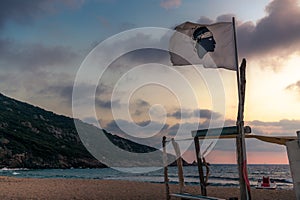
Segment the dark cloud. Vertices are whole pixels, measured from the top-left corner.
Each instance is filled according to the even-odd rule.
[[[81,120],[84,121],[84,122],[90,124],[95,125],[99,122],[93,117],[87,117]]]
[[[124,49],[125,54],[120,55],[108,66],[108,70],[121,71],[119,72],[127,71],[139,65],[150,63],[158,63],[168,65],[170,64],[169,57],[169,51],[156,48],[143,48],[150,46],[155,46],[163,48],[167,48],[169,44],[169,35],[163,35],[165,36],[158,35],[154,40],[153,33],[145,33],[137,32],[130,35],[128,39],[121,40],[117,40],[113,42],[111,42],[106,46],[102,46],[105,50],[106,55],[102,55],[109,57],[116,52],[116,48],[120,49],[120,50]],[[128,52],[128,49],[132,49],[132,51]]]
[[[133,51],[123,54],[125,55],[120,55],[107,67],[105,71],[101,77],[101,81],[107,84],[112,86],[116,85],[120,78],[125,74],[132,69],[136,67],[144,64],[157,63],[164,65],[169,65],[170,63],[169,56],[169,52],[163,50],[150,48],[140,49],[142,47],[146,44],[153,45],[157,43],[158,44],[167,48],[168,44],[168,40],[163,40],[151,39],[150,35],[138,33],[135,37],[131,37],[130,39],[125,40],[113,42],[108,45],[104,47],[105,51],[103,58],[110,58],[113,53],[116,52],[116,48],[120,49],[124,48],[133,49],[137,48],[138,49]],[[164,45],[160,43],[165,43]]]
[[[97,106],[103,109],[111,109],[112,107],[116,108],[120,107],[120,100],[113,100],[115,101],[107,100],[102,100],[98,98],[96,98],[95,103]]]
[[[54,93],[56,93],[61,97],[64,99],[66,99],[70,104],[72,101],[72,95],[73,89],[73,85],[69,85],[65,86],[51,86],[45,90],[52,91]]]
[[[33,19],[37,15],[42,14],[42,13],[44,9],[42,8],[45,1],[35,0],[28,1],[10,0],[3,0],[2,2],[1,0],[0,15],[0,27],[3,27],[4,23],[9,20],[18,22],[19,23],[27,23]]]
[[[139,107],[149,107],[150,106],[149,102],[146,101],[141,99],[139,99],[136,101],[136,105]]]
[[[37,94],[45,96],[54,96],[59,99],[63,100],[68,106],[72,106],[73,96],[73,91],[74,87],[70,77],[66,75],[65,78],[65,82],[63,82],[61,76],[56,80],[54,80],[55,83],[52,82],[47,85],[43,85],[43,87]],[[87,97],[84,99],[90,99],[91,97],[87,95],[92,94],[93,90],[94,92],[94,88],[93,86],[88,84],[83,83],[81,84],[76,85],[77,94],[80,94],[80,98],[79,96],[78,99],[82,99],[82,97]],[[75,99],[74,100],[76,101],[76,97],[74,97]],[[96,106],[98,102],[96,102]]]
[[[210,24],[214,23],[214,20],[211,19],[207,17],[203,16],[202,17],[201,16],[199,20],[197,20],[197,23],[202,24]]]
[[[179,134],[179,130],[185,132],[180,134],[185,134],[185,139],[187,138],[191,138],[191,131],[201,129],[207,128],[205,124],[206,124],[206,122],[202,123],[191,123],[185,122],[187,123],[177,123],[174,125],[169,127],[167,132],[168,134],[168,136],[172,136],[173,137]]]
[[[286,151],[286,147],[285,146],[271,143],[269,143],[255,139],[246,139],[246,144],[247,152],[282,152]]]
[[[219,22],[225,22],[223,21],[227,22],[225,21],[230,22],[231,22],[233,17],[235,17],[235,14],[223,14],[225,15],[221,15],[216,18],[216,21]]]
[[[207,109],[198,109],[193,111],[194,115],[195,116],[199,116],[200,118],[207,119],[211,119],[213,115],[213,118],[218,118],[222,116],[223,115],[217,112],[212,111]]]
[[[117,125],[116,121],[112,121],[104,128],[114,133],[133,140],[148,145],[160,147],[161,138],[164,134],[170,137],[178,136],[180,130],[184,132],[184,134],[179,134],[186,139],[192,138],[191,135],[191,131],[196,129],[208,129],[210,122],[207,120],[199,124],[193,123],[179,123],[172,125],[165,124],[162,129],[160,134],[150,138],[140,138],[132,137],[128,134],[124,133]],[[246,125],[250,125],[252,129],[254,134],[260,135],[273,136],[281,136],[296,135],[297,126],[299,128],[300,120],[288,120],[284,119],[279,121],[275,122],[252,121],[246,122]],[[285,151],[285,147],[280,145],[268,143],[255,139],[246,139],[246,144],[247,152],[281,152]],[[236,143],[234,139],[219,139],[213,150],[230,151],[236,151]],[[125,120],[117,120],[120,125],[129,127],[133,125],[132,123]],[[233,120],[226,120],[224,126],[235,126],[235,121]],[[136,124],[142,126],[148,125],[151,121],[146,121],[142,122]],[[275,126],[281,129],[273,129],[277,131],[270,134],[271,127]],[[162,125],[158,122],[156,122],[159,128]]]
[[[178,110],[174,112],[168,115],[168,116],[173,117],[177,119],[187,119],[193,117],[193,112],[187,111],[186,110],[184,111]]]
[[[139,117],[144,114],[147,113],[147,115],[150,108],[151,104],[150,106],[150,103],[144,100],[140,99],[136,100],[131,106],[135,111],[134,110],[134,115]]]
[[[186,119],[194,117],[198,117],[202,119],[211,119],[213,114],[213,118],[218,118],[222,116],[222,114],[215,112],[212,111],[207,109],[198,109],[194,110],[182,109],[184,110],[179,109],[177,110],[167,116],[172,117],[178,119]]]
[[[9,38],[0,38],[0,61],[1,76],[8,77],[12,74],[14,75],[13,79],[6,82],[2,88],[10,88],[8,89],[3,89],[17,96],[18,96],[22,93],[28,94],[27,98],[31,96],[37,91],[36,95],[46,95],[45,89],[47,88],[51,89],[46,96],[54,94],[54,91],[58,89],[57,94],[65,94],[70,92],[63,91],[58,84],[62,82],[64,88],[66,78],[60,79],[63,73],[60,69],[64,70],[68,67],[72,67],[75,71],[79,65],[80,57],[74,50],[66,46],[54,45],[46,45],[39,43],[21,43]],[[69,8],[77,8],[81,6],[83,2],[82,0],[31,0],[27,1],[11,0],[2,0],[0,8],[0,30],[4,28],[6,22],[10,22],[28,25],[41,15],[49,14],[53,14],[62,9]],[[50,68],[56,70],[49,72]],[[14,83],[7,87],[11,81]],[[14,91],[16,87],[19,92]]]
[[[46,13],[54,13],[58,11],[60,9],[64,7],[70,8],[75,9],[73,8],[78,8],[82,5],[84,1],[82,0],[24,0],[26,1],[20,0],[3,0],[1,1],[0,12],[0,30],[5,25],[6,21],[13,21],[17,23],[24,24],[28,24],[32,22],[35,18]]]
[[[123,67],[124,66],[128,66],[131,68],[142,64],[153,63],[158,63],[165,64],[169,63],[169,52],[164,50],[158,49],[144,48],[142,49],[138,49],[127,53],[121,56],[116,60],[112,63],[110,67],[119,66]]]
[[[247,124],[254,128],[254,132],[255,130],[258,134],[262,134],[266,133],[270,134],[270,131],[274,131],[273,135],[283,135],[281,136],[288,135],[295,135],[296,131],[299,130],[300,130],[300,120],[294,120],[282,119],[282,120],[270,122],[265,122],[257,120],[247,122]]]
[[[69,106],[73,105],[72,104],[72,99],[73,85],[52,85],[47,87],[46,87],[40,90],[38,94],[46,97],[47,96],[53,96],[57,98],[62,100],[64,102]]]
[[[209,18],[204,16],[200,17],[200,18],[197,22],[197,23],[204,24],[211,24],[217,22],[230,22],[232,21],[232,17],[236,17],[235,16],[234,14],[223,14],[225,15],[221,15],[216,18],[216,20],[213,20]]]
[[[246,146],[247,152],[261,152],[259,153],[268,152],[282,152],[286,151],[286,148],[284,146],[270,143],[265,142],[255,139],[246,139]],[[224,151],[235,152],[236,150],[236,143],[235,139],[219,139],[214,147],[214,150]]]
[[[24,45],[18,44],[12,40],[6,39],[0,39],[0,57],[2,64],[0,67],[7,69],[6,65],[10,66],[10,69],[14,69],[31,70],[46,67],[52,66],[61,67],[65,67],[68,65],[78,65],[80,56],[74,51],[71,48],[63,46],[47,46],[40,44],[30,44]]]
[[[244,22],[237,21],[236,25],[237,33],[239,56],[248,58],[255,57],[265,57],[274,56],[278,57],[287,56],[290,54],[300,50],[300,12],[299,2],[296,0],[288,0],[284,1],[280,0],[273,0],[265,7],[266,15],[255,23],[250,21]],[[216,17],[216,20],[212,20],[206,17],[202,17],[196,22],[206,24],[210,24],[215,22],[226,21],[230,22],[234,16],[234,14],[227,14]],[[278,58],[275,62],[270,63],[275,70],[278,64]]]
[[[133,130],[134,133],[133,125],[134,126],[138,125],[136,126],[144,127],[151,123],[152,123],[152,125],[150,129],[148,127],[144,129],[144,132],[141,132],[141,138],[144,138],[148,134],[152,134],[152,132],[156,132],[159,130],[160,133],[166,132],[168,130],[169,126],[168,124],[163,124],[159,122],[149,121],[144,121],[136,123],[127,121],[128,120],[116,119],[118,120],[113,120],[108,123],[104,128],[106,130],[114,134],[121,135],[119,136],[123,136],[126,138],[139,139],[130,135],[133,133],[126,133],[121,129],[122,127],[126,129],[127,130]]]
[[[267,15],[261,19],[255,24],[251,22],[240,23],[237,28],[239,49],[241,56],[245,57],[254,56],[271,55],[275,52],[283,55],[287,55],[295,50],[299,52],[300,36],[300,9],[299,4],[297,0],[288,0],[284,1],[280,0],[274,0],[268,4],[265,10],[266,10]]]

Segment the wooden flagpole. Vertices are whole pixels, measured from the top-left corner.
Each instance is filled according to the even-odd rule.
[[[238,135],[236,138],[236,147],[238,167],[239,173],[240,195],[241,200],[251,200],[250,186],[249,183],[247,171],[247,166],[246,149],[245,144],[244,121],[244,113],[245,91],[245,82],[246,84],[245,73],[246,61],[244,58],[241,67],[241,74],[242,76],[240,78],[240,70],[238,66],[238,60],[237,41],[236,36],[235,19],[233,16],[232,20],[234,32],[235,55],[235,60],[236,66],[238,93],[238,98],[239,102],[238,105],[237,126]]]

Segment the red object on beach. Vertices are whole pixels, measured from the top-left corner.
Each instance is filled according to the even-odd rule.
[[[265,187],[270,187],[270,181],[269,177],[263,177],[263,181],[262,186]]]
[[[277,186],[275,182],[274,181],[270,181],[270,179],[267,175],[267,177],[263,176],[262,181],[260,180],[259,179],[256,187],[256,189],[276,189]]]

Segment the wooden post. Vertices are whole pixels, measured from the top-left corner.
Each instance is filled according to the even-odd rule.
[[[166,193],[166,200],[170,200],[169,182],[168,173],[168,163],[167,159],[166,144],[166,136],[163,136],[162,142],[163,150],[163,157],[164,173],[164,178]]]
[[[238,108],[237,127],[238,135],[236,139],[237,156],[239,172],[240,191],[240,195],[241,199],[245,199],[251,200],[250,185],[248,178],[247,165],[246,150],[245,141],[244,118],[244,108],[245,96],[246,78],[245,74],[246,68],[246,61],[247,60],[243,59],[240,69],[240,78],[239,97],[240,95]]]
[[[199,139],[198,137],[194,137],[195,148],[197,161],[198,167],[199,176],[200,182],[201,191],[201,195],[206,196],[207,196],[206,186],[205,184],[203,170],[202,166],[202,162],[200,150],[200,146]]]
[[[184,191],[184,183],[183,168],[183,164],[181,155],[179,146],[177,142],[176,143],[173,137],[172,140],[172,144],[174,148],[176,155],[176,159],[178,170],[179,187],[180,194],[181,193],[185,192]]]
[[[291,141],[286,142],[286,146],[289,160],[289,164],[292,177],[293,181],[294,191],[295,191],[296,199],[299,200],[300,198],[300,148],[299,144],[300,138],[300,131],[297,131],[297,140]]]
[[[250,190],[250,186],[248,178],[247,170],[247,166],[246,151],[245,144],[244,121],[244,113],[245,91],[245,82],[246,84],[245,73],[246,61],[247,60],[243,59],[241,69],[241,81],[240,78],[240,74],[238,58],[237,41],[235,23],[235,19],[233,16],[232,20],[233,28],[234,32],[233,33],[235,49],[235,59],[237,79],[238,93],[238,97],[239,101],[238,106],[237,126],[237,130],[239,134],[236,139],[237,156],[239,173],[240,192],[240,196],[242,200],[251,200]]]

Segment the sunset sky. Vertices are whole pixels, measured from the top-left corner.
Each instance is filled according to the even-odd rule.
[[[107,0],[3,0],[0,4],[0,92],[11,97],[43,108],[54,112],[72,117],[72,92],[76,75],[85,58],[95,47],[116,34],[120,34],[124,31],[145,27],[172,28],[186,21],[208,24],[223,21],[231,21],[232,17],[236,18],[239,59],[247,58],[247,78],[245,116],[245,124],[251,127],[253,133],[261,135],[288,136],[295,136],[300,127],[300,75],[299,71],[300,55],[300,0],[228,0],[224,1],[214,0],[141,0],[137,1]],[[237,110],[236,72],[222,69],[205,69],[201,67],[196,70],[191,67],[180,68],[171,66],[167,52],[148,49],[129,53],[114,60],[106,72],[98,87],[95,101],[98,119],[101,127],[113,133],[150,145],[158,147],[161,134],[174,135],[179,126],[183,126],[190,136],[190,126],[196,122],[200,122],[200,128],[207,127],[212,114],[225,120],[225,125],[235,125]],[[269,144],[252,139],[247,139],[247,146],[248,163],[288,163],[285,146]],[[206,160],[212,163],[235,163],[235,140],[219,141]],[[92,72],[86,74],[86,80],[80,84],[83,97],[90,89],[90,77],[98,76]],[[89,123],[95,123],[92,113],[83,108],[79,118]],[[152,78],[170,85],[171,90],[158,84],[142,85],[141,81]],[[130,130],[137,124],[139,132],[131,135],[117,128],[118,123]],[[137,41],[150,41],[155,39],[147,37],[147,34],[135,35]],[[223,86],[215,88],[211,83],[217,75]],[[131,87],[138,87],[128,98],[124,100],[126,90]],[[178,73],[189,80],[189,85],[181,84]],[[213,99],[220,94],[220,106],[214,106]],[[112,115],[111,107],[116,107],[117,117]],[[186,153],[186,159],[192,162],[192,154]],[[155,129],[160,128],[160,134],[153,133],[151,127]],[[167,45],[168,41],[161,36],[160,42]],[[196,91],[196,97],[190,99],[191,91]],[[130,101],[125,111],[123,106],[126,100]],[[112,100],[111,92],[115,89],[116,93]],[[157,63],[167,66],[164,68],[152,63]],[[151,128],[143,130],[150,122]],[[131,70],[135,70],[133,74],[126,73]],[[129,109],[130,118],[125,115]],[[123,48],[117,44],[113,48]],[[128,39],[127,44],[135,42]],[[191,147],[188,152],[193,151]]]

